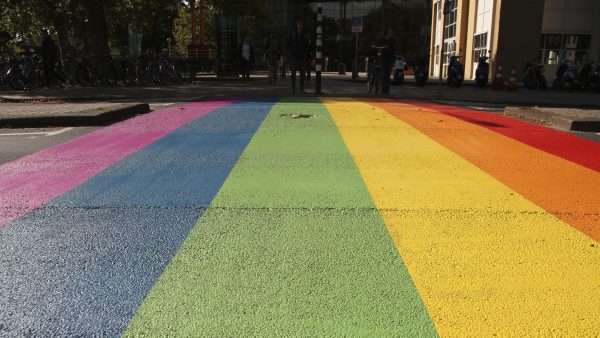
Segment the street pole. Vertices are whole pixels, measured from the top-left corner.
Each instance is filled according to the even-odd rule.
[[[204,0],[200,0],[200,45],[203,46],[205,45],[205,27],[204,8]]]
[[[196,46],[196,36],[195,32],[196,22],[196,13],[195,0],[190,0],[191,18],[191,41],[192,46]]]
[[[443,58],[444,58],[445,42],[444,43],[445,34],[446,18],[450,11],[450,7],[455,0],[445,0],[444,5],[443,3],[442,18],[441,40],[440,57],[439,61],[440,65],[439,67],[438,82],[438,97],[442,99],[442,94],[443,80],[442,78],[444,61]]]
[[[321,88],[321,83],[322,59],[323,32],[322,25],[322,2],[319,2],[318,5],[317,19],[316,38],[316,51],[315,55],[316,59],[316,72],[315,95],[319,97],[322,93]]]
[[[352,76],[353,80],[357,80],[359,76],[358,75],[358,33],[355,33],[355,54],[354,67]]]

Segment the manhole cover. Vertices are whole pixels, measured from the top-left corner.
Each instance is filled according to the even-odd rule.
[[[281,114],[281,117],[283,117],[297,119],[309,118],[313,117],[313,115],[307,114]]]

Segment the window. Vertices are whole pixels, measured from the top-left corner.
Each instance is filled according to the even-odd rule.
[[[445,16],[444,37],[444,39],[448,39],[452,38],[456,36],[456,32],[457,10],[457,5],[458,1],[452,1],[453,5],[451,9],[450,13]]]
[[[488,38],[488,33],[486,32],[487,33],[478,34],[474,36],[474,54],[473,59],[476,63],[478,61],[480,57],[485,56],[487,56],[488,52],[488,48],[487,44]]]
[[[444,36],[444,50],[443,65],[448,65],[450,56],[454,55],[456,51],[456,40],[457,18],[457,9],[458,1],[452,1],[452,5],[450,13],[445,16]]]
[[[587,61],[587,59],[591,45],[591,35],[587,34],[542,34],[540,48],[540,56],[544,64],[557,64],[562,60],[566,60],[573,64],[580,64]]]

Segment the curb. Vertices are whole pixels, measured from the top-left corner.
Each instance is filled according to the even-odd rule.
[[[61,126],[85,126],[102,125],[126,119],[135,115],[147,113],[151,111],[148,103],[141,103],[139,104],[125,104],[121,107],[112,107],[93,109],[97,113],[93,115],[83,115],[50,116],[30,117],[21,117],[4,119],[0,119],[0,126],[4,126],[8,125],[12,128],[31,128]]]
[[[541,109],[528,107],[505,107],[505,115],[512,116],[523,117],[527,120],[533,120],[552,127],[552,128],[567,131],[594,132],[600,132],[600,119],[592,119],[563,116]]]

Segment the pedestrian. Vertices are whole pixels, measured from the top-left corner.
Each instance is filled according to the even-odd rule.
[[[276,35],[272,34],[270,38],[265,49],[265,57],[268,65],[269,77],[269,83],[277,81],[278,76],[278,72],[279,62],[281,55],[281,46],[278,39]]]
[[[384,46],[388,47],[381,51],[382,79],[382,93],[389,94],[390,86],[390,75],[394,62],[394,43],[395,45],[394,36],[394,31],[390,28],[382,39],[379,43],[379,46]]]
[[[292,89],[292,93],[295,93],[296,81],[296,72],[300,72],[300,91],[304,93],[304,84],[307,64],[306,64],[309,47],[309,43],[308,36],[304,29],[304,24],[302,21],[298,21],[294,30],[290,35],[287,46],[289,51],[289,58],[291,75]]]
[[[42,58],[46,85],[49,89],[53,79],[57,79],[61,81],[58,84],[61,88],[65,86],[61,83],[65,81],[64,77],[57,73],[55,69],[55,65],[58,57],[57,47],[51,37],[48,30],[44,28],[41,31],[42,41],[40,49],[40,55]]]
[[[252,65],[254,61],[254,50],[252,45],[248,36],[245,36],[240,47],[240,64],[242,77],[244,81],[250,78],[250,70]]]
[[[306,69],[306,81],[310,83],[311,77],[311,72],[313,65],[314,61],[314,56],[312,52],[314,50],[315,50],[314,46],[312,45],[312,41],[308,35],[309,41],[309,46],[307,54]]]

